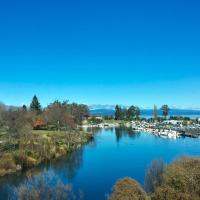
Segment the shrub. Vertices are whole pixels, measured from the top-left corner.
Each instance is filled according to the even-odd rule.
[[[151,196],[153,200],[179,200],[177,199],[184,200],[199,200],[200,198],[200,159],[198,158],[190,158],[184,157],[176,161],[168,167],[167,168],[163,174],[162,177],[161,185],[155,190],[155,194]]]
[[[151,200],[198,200],[200,199],[196,196],[195,198],[194,195],[187,194],[185,193],[177,192],[174,188],[167,186],[161,186],[163,187],[158,187],[155,192],[153,195],[152,193]]]
[[[126,179],[121,180],[115,185],[113,189],[113,193],[109,199],[110,200],[141,200],[145,199],[158,200],[200,200],[200,158],[193,158],[183,157],[166,167],[162,161],[153,161],[150,165],[149,169],[147,171],[145,179],[147,187],[155,191],[148,197],[147,197],[145,193],[137,183],[133,180],[129,178],[124,178]]]
[[[146,200],[148,199],[146,194],[142,188],[141,188],[137,182],[130,178],[126,177],[126,178],[119,180],[115,185],[113,189],[113,193],[112,194],[109,198],[109,200]]]
[[[6,174],[8,174],[12,172],[16,171],[16,169],[17,167],[15,162],[11,155],[7,154],[3,154],[0,158],[0,176],[2,176]]]

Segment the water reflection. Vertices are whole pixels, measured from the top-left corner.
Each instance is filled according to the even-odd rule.
[[[62,159],[56,160],[51,163],[51,168],[53,168],[56,174],[57,173],[63,173],[64,176],[70,181],[75,177],[78,170],[82,167],[83,161],[83,147],[72,152]]]
[[[164,161],[168,163],[182,155],[192,155],[196,156],[200,155],[199,139],[185,138],[180,138],[176,140],[162,139],[151,134],[135,132],[132,128],[121,127],[117,128],[108,128],[104,129],[94,128],[89,130],[95,133],[95,138],[90,143],[60,159],[39,166],[28,171],[19,173],[11,176],[0,178],[0,200],[7,200],[10,192],[7,187],[8,185],[17,187],[26,181],[28,177],[39,176],[47,171],[53,171],[64,184],[72,183],[75,191],[77,195],[80,188],[84,193],[85,200],[100,200],[105,199],[105,194],[109,192],[115,181],[124,176],[129,176],[135,179],[142,185],[144,181],[144,173],[151,160],[159,158],[163,158]],[[119,146],[115,144],[119,142]]]
[[[76,176],[78,171],[82,168],[83,164],[83,160],[84,148],[86,147],[82,147],[72,152],[65,156],[61,159],[54,160],[49,163],[44,163],[39,166],[26,171],[17,173],[17,174],[6,177],[1,178],[0,181],[0,191],[4,191],[4,198],[2,199],[8,199],[7,194],[10,193],[10,188],[12,188],[16,187],[21,183],[27,180],[28,179],[41,176],[42,173],[53,170],[55,174],[56,174],[60,177],[67,182],[73,182]],[[133,139],[137,138],[141,135],[138,133],[134,132],[132,128],[123,127],[120,127],[116,128],[107,128],[106,131],[115,134],[116,140],[119,144],[120,140],[124,137],[127,137]],[[94,133],[97,137],[104,130],[100,128],[89,128],[87,131]],[[95,149],[98,141],[94,139],[86,145]]]
[[[102,128],[98,127],[89,127],[85,129],[87,130],[85,131],[90,132],[94,134],[97,134],[102,132]]]
[[[26,177],[28,178],[17,186],[19,187],[8,187],[10,188],[8,200],[27,199],[39,199],[37,200],[50,199],[54,200],[59,199],[64,199],[73,200],[77,199],[74,191],[73,190],[72,185],[68,184],[65,184],[63,180],[56,174],[54,170],[50,170],[46,171],[42,171],[44,172],[39,174],[41,175]],[[82,196],[82,192],[79,197],[78,200]]]
[[[131,127],[117,127],[116,129],[115,127],[115,130],[116,140],[118,144],[122,138],[125,137],[129,137],[131,139],[135,139],[139,137],[140,135],[140,133],[139,132],[135,132]]]
[[[53,170],[55,175],[56,174],[61,177],[66,182],[71,182],[71,181],[76,175],[78,170],[82,167],[83,161],[83,148],[80,148],[70,153],[66,156],[61,159],[59,159],[55,160],[50,163],[44,163],[37,167],[33,168],[32,169],[17,173],[16,174],[3,177],[1,177],[0,182],[0,191],[1,195],[0,199],[9,199],[9,194],[13,194],[14,188],[18,187],[22,182],[26,182],[28,180],[34,179],[35,177],[39,177],[45,172],[49,172],[49,173]]]

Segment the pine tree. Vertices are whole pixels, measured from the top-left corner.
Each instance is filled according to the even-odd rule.
[[[41,112],[42,112],[40,103],[36,95],[34,95],[34,96],[31,103],[30,108],[30,109],[32,112],[36,112],[36,114],[41,114]]]
[[[136,116],[135,115],[136,107],[134,106],[130,106],[127,111],[127,119],[129,120],[133,120]]]
[[[115,110],[115,119],[117,120],[121,120],[122,118],[122,108],[118,105],[116,105]]]

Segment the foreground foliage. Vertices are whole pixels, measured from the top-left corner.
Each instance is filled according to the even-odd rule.
[[[142,200],[146,200],[148,199],[146,194],[141,187],[137,182],[130,178],[127,177],[123,179],[118,181],[114,187],[113,189],[113,193],[109,198],[109,200]]]
[[[152,200],[166,200],[164,199],[174,200],[178,199],[185,200],[199,200],[200,198],[200,158],[189,158],[185,157],[176,161],[165,170],[162,177],[162,181],[160,186],[156,188],[155,192],[152,196]]]
[[[148,173],[151,172],[151,174],[156,175],[156,176],[149,176],[152,177],[152,181],[154,187],[153,190],[155,192],[147,194],[133,179],[127,178],[123,179],[116,183],[113,189],[113,193],[109,199],[110,200],[138,200],[142,199],[161,200],[200,200],[200,158],[193,158],[183,157],[167,167],[160,176],[160,169],[163,169],[163,165],[158,162],[159,167],[157,167],[155,162],[150,166],[150,170],[148,170]],[[153,168],[153,167],[155,167],[155,172]],[[156,181],[156,177],[159,179]]]

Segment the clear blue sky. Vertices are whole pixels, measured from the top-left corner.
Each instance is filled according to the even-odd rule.
[[[151,107],[155,104],[160,105],[165,103],[179,107],[200,107],[200,2],[192,0],[170,0],[166,1],[154,0],[89,0],[73,0],[53,1],[33,0],[18,1],[10,0],[6,1],[0,0],[0,100],[8,104],[20,105],[24,103],[28,104],[34,94],[38,94],[43,106],[55,99],[75,101],[90,104],[114,104],[118,103],[126,105],[135,104],[139,106]]]

